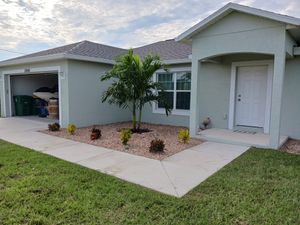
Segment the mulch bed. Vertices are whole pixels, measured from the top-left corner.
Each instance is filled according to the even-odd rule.
[[[299,154],[300,156],[300,140],[293,139],[289,139],[281,148],[280,150],[283,151],[294,154]]]
[[[175,126],[162,125],[143,123],[141,128],[150,130],[149,132],[141,133],[133,133],[131,138],[129,142],[129,149],[125,149],[121,142],[120,137],[120,130],[123,128],[131,128],[132,125],[129,121],[124,123],[117,123],[105,125],[100,125],[92,126],[81,128],[76,129],[75,134],[70,136],[64,128],[59,131],[53,132],[47,130],[41,132],[55,136],[70,139],[76,141],[94,145],[116,150],[121,151],[154,159],[162,160],[172,155],[184,150],[203,143],[203,140],[195,139],[191,138],[188,144],[183,144],[178,141],[178,134],[181,129],[186,129],[185,127]],[[155,153],[149,152],[150,141],[156,138],[164,140],[165,145],[165,149],[163,153]],[[97,140],[91,141],[90,138],[91,131],[93,127],[100,129],[102,134],[101,138]]]

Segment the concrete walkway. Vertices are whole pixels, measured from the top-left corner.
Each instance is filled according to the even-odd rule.
[[[86,144],[44,134],[36,131],[47,128],[47,123],[39,121],[35,121],[22,118],[0,118],[0,138],[7,141],[54,156],[61,159],[78,164],[97,171],[115,176],[119,178],[172,196],[181,197],[221,168],[246,151],[249,147],[208,142],[202,144],[176,154],[162,161],[147,158],[113,150]]]

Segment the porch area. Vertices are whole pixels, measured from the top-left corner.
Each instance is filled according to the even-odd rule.
[[[230,144],[247,146],[251,146],[261,148],[269,148],[269,143],[270,135],[260,132],[250,132],[239,130],[220,129],[216,128],[212,128],[212,129],[203,130],[197,133],[196,138],[204,139],[205,140],[219,143]],[[288,137],[286,136],[280,136],[279,145],[281,146],[287,141]]]
[[[193,65],[192,79],[194,79],[192,86],[190,126],[190,133],[210,141],[266,148],[270,148],[278,149],[283,143],[288,138],[281,135],[281,109],[285,62],[285,55],[278,63],[277,55],[256,53],[227,53],[217,56],[204,58],[196,61]],[[213,129],[198,133],[199,129],[205,127],[202,122],[207,118],[210,118],[210,123],[208,127]],[[243,132],[234,128],[243,127],[250,129],[254,128],[258,130],[254,133],[248,132]]]

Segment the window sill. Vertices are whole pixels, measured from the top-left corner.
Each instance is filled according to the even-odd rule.
[[[171,111],[170,115],[185,116],[190,116],[190,110],[172,110],[172,113]],[[155,109],[151,112],[157,114],[164,114],[165,116],[165,110],[163,109]]]

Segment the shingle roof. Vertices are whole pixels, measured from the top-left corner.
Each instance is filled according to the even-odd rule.
[[[91,57],[102,58],[112,60],[117,56],[126,52],[127,50],[110,46],[100,44],[88,41],[83,41],[79,42],[67,45],[38,52],[7,60],[8,61],[20,59],[22,59],[34,57],[45,56],[57,54],[67,54],[85,56]]]
[[[170,40],[162,41],[151,44],[137,48],[134,48],[134,53],[138,54],[139,55],[143,58],[144,57],[148,54],[150,53],[152,54],[156,54],[160,55],[161,59],[164,60],[186,59],[188,59],[192,52],[191,46],[189,45],[177,42],[173,39]]]
[[[84,56],[100,58],[111,60],[113,60],[119,55],[124,54],[128,51],[125,49],[123,49],[106,45],[96,43],[88,41],[83,41],[67,52],[69,54]]]
[[[63,46],[42,51],[3,61],[3,62],[7,62],[16,60],[36,57],[47,56],[58,54],[62,54],[80,56],[84,56],[105,59],[110,60],[114,60],[118,56],[126,53],[129,50],[125,49],[119,48],[87,41],[79,42]],[[133,49],[135,53],[140,55],[142,58],[149,54],[159,54],[162,60],[168,60],[187,59],[191,53],[191,46],[184,44],[176,42],[173,38],[172,40],[162,41],[151,44]]]

